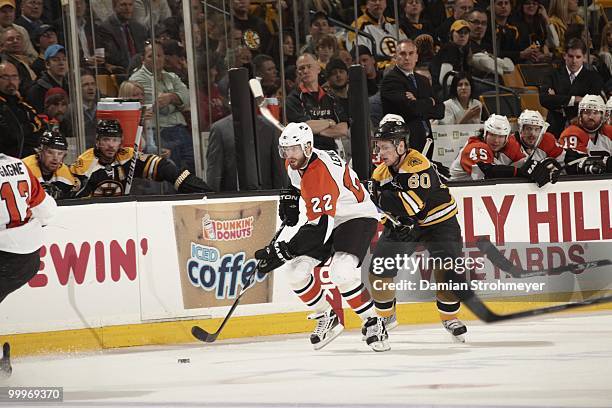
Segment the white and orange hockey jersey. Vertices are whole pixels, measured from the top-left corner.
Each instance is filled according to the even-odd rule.
[[[562,132],[559,139],[559,144],[563,146],[566,149],[571,149],[590,156],[612,156],[612,126],[606,125],[592,137],[584,130],[578,126],[574,125],[571,125]]]
[[[22,254],[32,253],[42,247],[42,225],[46,224],[53,215],[56,208],[55,200],[46,193],[37,179],[31,172],[22,160],[0,153],[0,251]]]
[[[474,136],[469,138],[465,145],[460,151],[458,156],[452,163],[450,168],[451,180],[456,181],[477,180],[484,179],[484,175],[478,166],[478,163],[482,163],[508,165],[519,162],[526,157],[517,141],[514,137],[508,137],[508,141],[501,151],[494,153],[490,146],[483,140],[480,137]]]
[[[563,164],[565,159],[565,150],[557,141],[553,133],[545,132],[539,144],[535,149],[532,158],[537,161],[541,161],[548,157],[555,159],[558,163]],[[519,136],[516,132],[513,136],[519,143],[522,151],[525,156],[527,156],[532,152],[526,148],[518,139]]]
[[[357,175],[335,152],[313,149],[313,155],[303,175],[286,164],[288,174],[292,185],[301,191],[301,196],[305,203],[308,221],[314,221],[324,214],[332,218],[334,227],[354,218],[372,218],[379,219],[378,212],[367,191],[360,181]]]

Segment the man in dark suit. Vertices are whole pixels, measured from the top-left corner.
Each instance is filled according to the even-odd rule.
[[[99,38],[99,42],[105,50],[105,57],[107,65],[112,73],[126,73],[131,60],[135,55],[143,52],[146,40],[148,39],[148,29],[133,19],[133,4],[134,0],[112,0],[114,12],[100,27],[98,31]]]
[[[412,40],[401,40],[398,45],[395,61],[396,65],[383,79],[381,83],[381,97],[384,114],[392,113],[401,115],[410,130],[410,147],[422,151],[427,138],[431,138],[432,132],[429,119],[443,119],[445,110],[444,104],[434,98],[431,84],[426,77],[413,72],[418,59],[417,49]],[[433,148],[429,150],[427,157],[431,158]]]
[[[233,116],[229,115],[212,124],[210,131],[208,147],[206,157],[207,164],[206,175],[207,184],[215,191],[238,191],[238,182],[233,121]],[[286,185],[286,173],[283,168],[283,164],[278,152],[278,140],[280,132],[258,115],[255,129],[259,168],[261,176],[259,189],[279,189]],[[241,190],[249,189],[242,186]]]
[[[600,95],[603,89],[603,80],[597,72],[591,71],[584,66],[586,51],[585,43],[580,38],[575,38],[569,41],[564,58],[565,62],[564,66],[554,72],[549,76],[543,79],[543,83],[540,90],[540,100],[542,105],[549,110],[547,120],[550,125],[548,130],[558,138],[571,119],[578,115],[578,105],[583,96],[587,94]]]

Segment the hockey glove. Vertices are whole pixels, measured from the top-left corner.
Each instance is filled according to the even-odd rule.
[[[174,182],[174,186],[178,193],[184,194],[195,193],[203,193],[213,191],[203,180],[196,176],[192,174],[187,170],[184,170],[176,179]]]
[[[289,187],[290,188],[285,188],[280,191],[279,210],[279,217],[286,225],[290,226],[294,226],[298,223],[299,217],[299,192],[295,188]]]
[[[542,187],[550,182],[551,183],[555,183],[558,179],[560,170],[559,167],[551,163],[555,159],[548,158],[542,161],[527,160],[519,170],[519,174],[536,183],[538,187]]]
[[[283,265],[286,262],[294,258],[294,256],[290,253],[286,242],[282,241],[278,241],[270,244],[264,248],[260,249],[255,252],[255,257],[258,261],[258,270],[263,273],[267,273],[272,271]]]
[[[418,227],[416,219],[406,216],[401,216],[396,219],[400,222],[400,225],[396,225],[389,221],[384,224],[390,228],[390,237],[395,240],[403,242],[411,242],[415,240],[416,236],[416,228]]]
[[[588,156],[583,159],[579,162],[577,166],[577,170],[578,174],[602,174],[608,172],[612,172],[612,161],[608,157]]]
[[[59,199],[61,197],[62,193],[61,189],[56,185],[52,183],[48,182],[43,182],[45,183],[41,183],[43,188],[48,195],[55,199]]]
[[[365,181],[365,186],[367,189],[370,195],[371,200],[378,206],[379,204],[380,186],[380,182],[377,180],[373,179],[369,179]]]

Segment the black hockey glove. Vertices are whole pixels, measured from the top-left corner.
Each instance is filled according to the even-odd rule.
[[[370,195],[371,200],[378,206],[379,205],[380,187],[380,183],[378,180],[372,179],[367,179],[364,184]]]
[[[213,191],[203,180],[196,176],[192,174],[187,170],[184,170],[176,179],[174,182],[174,186],[178,193],[184,194],[195,193],[203,193]]]
[[[270,244],[264,248],[260,249],[255,252],[255,257],[258,261],[258,270],[263,273],[268,273],[281,266],[286,262],[294,258],[294,256],[290,253],[286,242],[282,241],[278,241]]]
[[[608,157],[588,156],[583,159],[579,162],[577,166],[577,170],[578,174],[597,174],[612,173],[612,160]]]
[[[280,218],[286,225],[290,226],[294,226],[298,223],[299,217],[299,199],[300,195],[298,191],[292,187],[288,187],[290,188],[285,188],[280,191],[279,210],[278,208]]]
[[[60,188],[56,185],[52,183],[48,182],[43,182],[45,183],[41,183],[43,188],[48,195],[55,199],[59,199],[62,195],[62,192]]]
[[[533,160],[527,160],[519,170],[519,174],[536,183],[539,188],[549,183],[556,183],[559,177],[560,171],[560,167],[553,158],[547,158],[541,161]]]
[[[405,216],[396,217],[398,222],[399,220],[400,225],[396,225],[389,220],[385,222],[385,226],[388,226],[390,229],[390,238],[394,240],[405,242],[411,242],[415,240],[416,236],[416,228],[418,228],[417,220],[411,217]]]

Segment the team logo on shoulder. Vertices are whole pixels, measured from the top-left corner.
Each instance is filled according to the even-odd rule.
[[[392,57],[395,55],[397,46],[397,42],[396,41],[393,37],[387,36],[382,39],[380,43],[380,48],[383,55],[387,57]]]
[[[112,180],[105,180],[105,181],[97,185],[95,189],[92,193],[93,197],[99,197],[120,196],[123,194],[123,188],[122,184],[116,181]]]
[[[261,38],[259,34],[255,31],[249,29],[245,31],[243,35],[243,39],[247,47],[251,50],[255,50],[259,49],[261,42]]]
[[[420,158],[416,157],[411,157],[410,159],[409,157],[408,165],[414,167],[414,166],[418,166],[422,164],[423,162]]]

